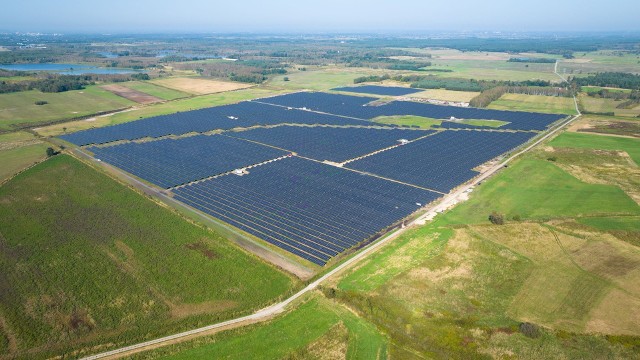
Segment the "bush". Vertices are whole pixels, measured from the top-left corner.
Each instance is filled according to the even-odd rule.
[[[548,161],[555,162],[557,161],[557,157],[555,156],[551,156],[547,158]]]
[[[520,215],[518,214],[517,214],[513,216],[512,219],[512,220],[520,222],[522,219]]]
[[[51,157],[58,154],[59,153],[55,151],[52,147],[48,147],[46,150],[46,153],[47,157]]]
[[[35,105],[45,105],[49,103],[47,101],[43,101],[41,100],[42,101],[37,101],[36,100]]]
[[[504,216],[494,211],[494,212],[491,213],[488,218],[491,223],[497,225],[503,225],[504,223]]]
[[[286,82],[290,80],[289,79],[288,77],[284,77],[283,80],[284,81]]]
[[[540,336],[540,331],[538,326],[534,324],[526,322],[520,324],[519,327],[520,332],[525,336],[531,338],[536,338]]]

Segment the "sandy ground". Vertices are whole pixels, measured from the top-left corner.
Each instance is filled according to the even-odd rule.
[[[100,87],[115,94],[122,97],[140,104],[149,104],[163,101],[161,99],[156,97],[145,93],[122,86],[121,85],[112,84]]]
[[[154,84],[189,93],[198,95],[222,92],[236,90],[251,87],[254,85],[249,84],[233,82],[195,78],[169,78],[167,79],[162,79],[153,81]]]

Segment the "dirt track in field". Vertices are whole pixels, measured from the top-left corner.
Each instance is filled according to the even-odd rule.
[[[100,87],[115,94],[122,97],[140,104],[149,104],[163,101],[163,100],[154,96],[135,90],[119,85],[105,85]]]

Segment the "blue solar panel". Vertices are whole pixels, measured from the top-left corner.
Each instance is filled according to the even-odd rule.
[[[362,93],[379,95],[388,96],[401,96],[415,93],[420,92],[425,90],[421,89],[403,87],[383,86],[367,85],[362,86],[348,87],[340,87],[331,89],[331,90],[358,93]]]
[[[87,149],[94,153],[96,157],[143,179],[165,188],[172,187],[248,166],[286,155],[287,153],[283,151],[238,139],[217,135],[210,136],[199,135],[180,139],[165,139],[142,143],[128,143],[105,147],[91,147]]]
[[[447,106],[407,101],[394,101],[384,104],[371,105],[367,103],[378,99],[367,97],[351,96],[347,95],[303,92],[284,95],[261,100],[266,103],[295,108],[305,108],[328,113],[362,119],[371,119],[382,116],[412,115],[440,119],[449,119],[453,117],[460,119],[498,120],[510,123],[501,127],[502,129],[525,130],[545,130],[551,123],[566,117],[566,115],[556,114],[546,114],[526,112],[493,110],[465,107]]]
[[[235,226],[251,234],[319,265],[323,265],[331,258],[349,248],[369,239],[418,209],[417,203],[424,205],[440,196],[435,193],[307,160],[291,157],[251,169],[249,174],[243,176],[227,175],[182,187],[174,190],[175,198],[189,205]]]
[[[179,135],[194,132],[206,132],[219,129],[224,130],[261,125],[271,125],[284,123],[299,124],[352,125],[366,125],[366,122],[332,115],[279,107],[251,101],[234,104],[154,117],[112,126],[87,130],[60,136],[62,139],[78,145],[99,144],[122,140],[132,140],[147,137],[158,137],[170,135]]]
[[[262,128],[227,134],[231,136],[256,141],[298,153],[299,155],[322,161],[326,160],[341,162],[351,159],[391,146],[398,144],[400,139],[413,140],[433,133],[433,131],[396,129],[350,128],[281,126],[274,128]]]
[[[447,192],[477,175],[473,168],[528,141],[536,133],[523,133],[462,131],[444,131],[420,140],[349,163],[346,167],[379,175],[385,177],[443,192]]]

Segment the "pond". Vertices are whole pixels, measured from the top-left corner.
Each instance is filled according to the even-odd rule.
[[[141,72],[143,71],[139,70],[121,68],[99,67],[98,66],[82,64],[69,64],[47,63],[40,63],[38,64],[0,64],[0,69],[19,71],[40,71],[53,72],[61,74],[70,75],[99,74],[127,74]]]

